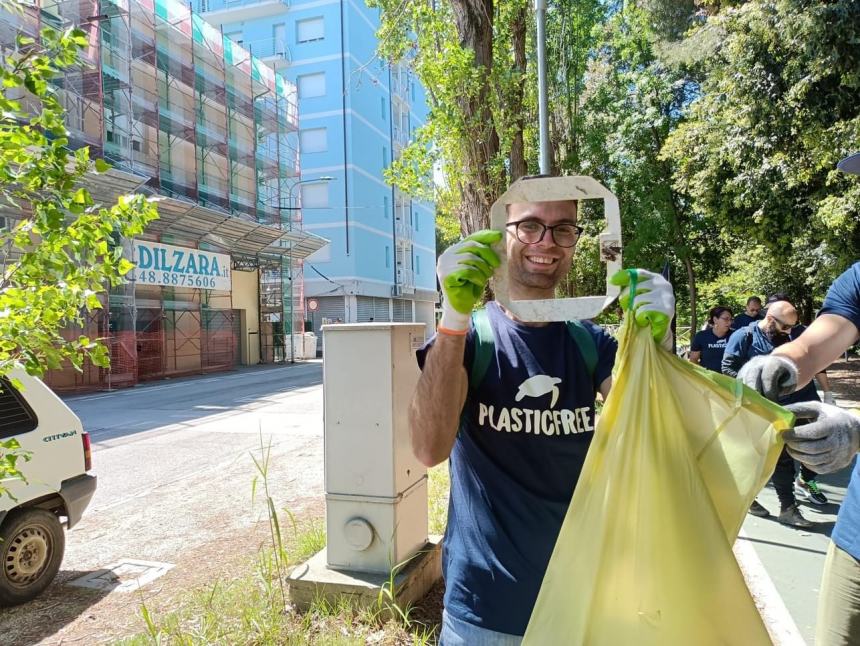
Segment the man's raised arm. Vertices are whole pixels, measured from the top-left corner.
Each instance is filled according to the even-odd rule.
[[[413,452],[425,466],[431,467],[447,459],[451,451],[459,426],[459,419],[467,395],[468,379],[463,363],[466,336],[439,334],[427,354],[422,374],[418,382],[409,410],[410,429]]]
[[[412,447],[417,458],[428,467],[442,462],[450,455],[459,427],[459,418],[467,396],[468,378],[463,363],[472,309],[481,297],[490,278],[501,262],[491,246],[500,241],[503,235],[500,231],[484,230],[475,233],[445,250],[437,260],[437,276],[443,292],[442,315],[434,343],[427,351],[422,373],[410,406],[409,416]]]
[[[779,347],[773,354],[786,357],[793,361],[797,368],[797,386],[801,387],[810,381],[817,374],[826,368],[858,339],[858,329],[850,320],[833,314],[822,314],[793,342]]]

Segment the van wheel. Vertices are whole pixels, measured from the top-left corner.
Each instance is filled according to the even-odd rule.
[[[2,568],[0,575],[0,605],[15,605],[31,600],[39,594],[51,583],[58,571],[63,557],[65,538],[62,525],[54,514],[42,509],[25,509],[8,515],[0,529],[0,564]]]

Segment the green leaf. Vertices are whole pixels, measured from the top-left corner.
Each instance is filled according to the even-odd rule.
[[[96,171],[100,173],[105,173],[113,167],[107,162],[101,158],[97,158],[95,161],[95,167]]]

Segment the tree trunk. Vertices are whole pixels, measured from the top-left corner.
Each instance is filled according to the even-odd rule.
[[[502,183],[495,162],[499,152],[500,145],[490,105],[490,89],[489,82],[493,65],[493,0],[452,0],[451,4],[461,46],[473,52],[474,66],[481,72],[477,75],[480,80],[476,92],[466,92],[459,102],[463,116],[467,135],[463,143],[464,181],[460,183],[462,202],[460,216],[464,234],[489,227],[489,209],[500,193]]]
[[[526,4],[522,4],[514,17],[514,21],[512,25],[512,39],[514,58],[514,69],[519,78],[517,84],[516,94],[513,100],[512,109],[516,115],[516,130],[512,141],[510,157],[510,178],[512,182],[527,174],[524,143],[524,111],[523,107],[526,75],[526,23],[528,16],[528,8]]]
[[[691,330],[690,335],[691,341],[698,328],[697,311],[697,292],[695,272],[689,255],[685,255],[682,260],[686,270],[688,281],[688,291],[690,300],[691,316],[690,322]]]

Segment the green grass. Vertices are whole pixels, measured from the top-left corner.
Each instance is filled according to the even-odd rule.
[[[279,564],[291,565],[306,559],[325,545],[325,535],[320,519],[295,524],[295,535],[284,534],[284,554],[277,556],[270,546],[261,549],[249,564],[248,574],[229,581],[219,581],[196,591],[184,594],[170,611],[159,614],[143,604],[140,610],[145,628],[141,633],[118,641],[122,646],[179,645],[241,645],[268,646],[317,644],[334,646],[372,643],[385,644],[435,644],[432,628],[411,620],[409,607],[393,613],[385,611],[389,598],[380,598],[380,603],[370,608],[359,608],[343,597],[334,605],[322,599],[315,601],[307,612],[300,613],[282,603]]]
[[[429,470],[428,499],[429,534],[443,534],[446,527],[450,484],[448,462],[446,461]]]
[[[269,646],[317,644],[328,646],[375,644],[419,645],[435,643],[434,626],[414,620],[412,608],[398,606],[392,595],[393,573],[387,589],[383,589],[376,604],[369,608],[360,608],[343,597],[333,604],[321,599],[316,600],[307,612],[298,612],[286,603],[284,595],[285,578],[292,566],[307,559],[325,546],[326,539],[324,521],[320,518],[299,520],[287,510],[277,514],[268,491],[268,447],[261,445],[260,455],[255,457],[262,491],[268,506],[271,544],[262,548],[249,561],[246,574],[230,581],[219,580],[198,590],[182,594],[171,606],[170,610],[158,612],[142,603],[140,611],[145,630],[115,643],[125,646],[177,645],[181,646],[238,645]],[[432,534],[443,533],[447,515],[449,480],[447,462],[429,470],[429,529]]]

